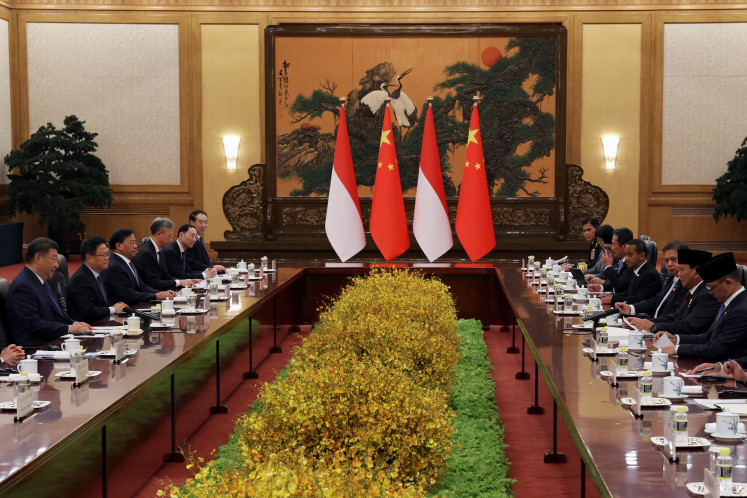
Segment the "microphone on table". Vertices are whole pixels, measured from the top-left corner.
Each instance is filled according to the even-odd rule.
[[[621,313],[618,309],[613,307],[608,310],[601,312],[591,316],[586,317],[584,320],[587,321],[592,321],[593,323],[592,327],[592,331],[595,331],[598,325],[599,319],[616,314]]]
[[[144,311],[136,309],[129,307],[123,307],[123,311],[129,314],[133,314],[136,316],[146,320],[153,321],[158,321],[159,317],[154,314],[150,313],[142,312]]]

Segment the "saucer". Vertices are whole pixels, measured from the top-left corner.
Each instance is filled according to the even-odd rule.
[[[629,378],[631,379],[640,377],[641,375],[639,371],[629,371],[625,373],[618,373],[617,376],[618,379]],[[600,375],[603,377],[613,377],[613,373],[610,371],[600,371]]]
[[[652,398],[650,402],[642,403],[641,406],[644,407],[657,407],[670,406],[672,402],[668,399],[659,397],[657,398]],[[627,397],[625,398],[621,398],[620,401],[623,405],[631,405],[631,406],[636,404],[636,400]]]
[[[701,448],[710,446],[711,444],[707,439],[699,437],[688,437],[687,445],[677,445],[678,448]],[[649,439],[652,443],[658,446],[664,446],[670,444],[666,438],[659,436],[654,436]]]
[[[9,410],[16,411],[16,405],[15,401],[10,401],[6,402],[0,403],[0,410]],[[33,405],[32,405],[34,409],[39,409],[47,406],[51,404],[51,401],[33,401]]]
[[[676,401],[683,400],[690,397],[686,394],[676,395],[671,395],[659,394],[659,397],[662,398],[668,399],[672,401]]]
[[[179,314],[184,315],[197,315],[207,313],[211,310],[199,308],[191,311],[189,311],[185,309],[181,309],[179,310]]]
[[[138,336],[143,334],[143,329],[136,329],[134,330],[127,330],[124,336],[127,337],[127,336],[132,337]]]
[[[580,311],[574,311],[568,310],[570,311],[562,310],[556,310],[552,309],[553,313],[557,315],[576,316],[582,316],[584,312]]]
[[[54,376],[66,379],[74,379],[75,377],[75,372],[71,371],[61,371],[63,372],[59,372]],[[89,371],[88,373],[88,377],[94,377],[99,375],[103,372],[99,371]]]
[[[601,351],[597,350],[596,355],[614,355],[618,353],[620,351],[616,348],[609,348],[605,351]],[[595,352],[590,348],[587,347],[582,350],[584,353],[591,354]]]
[[[705,486],[703,482],[692,482],[686,484],[687,490],[691,493],[697,496],[705,496],[706,490]],[[737,483],[733,482],[732,485],[731,496],[736,497],[747,497],[747,484],[743,483]]]
[[[96,353],[99,357],[105,358],[109,357],[113,357],[116,355],[110,350],[103,350]],[[127,356],[131,356],[136,354],[137,352],[138,351],[134,350],[127,349],[125,353]]]
[[[725,442],[736,442],[741,441],[747,438],[747,434],[741,433],[736,434],[738,435],[730,435],[714,433],[711,433],[710,436],[717,440]]]
[[[21,374],[8,374],[10,375],[0,378],[8,382],[15,382],[23,380]],[[39,382],[42,380],[42,376],[38,373],[29,373],[28,378],[29,382]]]

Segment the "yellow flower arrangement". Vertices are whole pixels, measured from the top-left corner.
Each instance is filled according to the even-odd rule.
[[[263,388],[253,410],[238,420],[236,434],[240,460],[230,472],[208,462],[181,488],[171,486],[167,491],[173,496],[241,495],[246,496],[423,496],[442,475],[451,452],[453,431],[448,389],[455,380],[454,369],[459,357],[455,305],[445,284],[410,271],[374,270],[368,277],[356,279],[323,312],[313,332],[295,352],[284,376]]]

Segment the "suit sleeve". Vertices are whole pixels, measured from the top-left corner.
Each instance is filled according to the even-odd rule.
[[[67,288],[66,295],[69,313],[72,319],[85,322],[90,323],[109,317],[110,311],[109,307],[96,306],[97,290],[86,283],[87,283],[81,275],[72,279],[70,284]]]
[[[688,335],[697,334],[707,330],[713,322],[719,310],[720,304],[714,297],[707,293],[693,303],[690,312],[685,315],[680,319],[664,322],[657,326],[657,330],[663,330],[675,334]]]
[[[67,324],[49,320],[42,316],[39,309],[41,303],[36,292],[28,285],[18,285],[10,295],[7,303],[12,332],[23,330],[26,337],[32,338],[36,344],[42,344],[58,338],[69,332],[69,325],[74,322],[70,319]]]
[[[187,265],[187,271],[182,271],[182,262],[179,254],[173,250],[163,250],[162,252],[164,256],[167,269],[172,276],[181,279],[201,279],[203,278],[202,274],[198,272],[190,271],[190,267]]]
[[[160,273],[157,260],[154,254],[144,254],[141,256],[139,252],[133,260],[133,261],[142,281],[147,285],[155,290],[171,290],[176,288],[176,283],[174,279],[168,280],[162,280],[160,277]]]
[[[724,318],[722,323],[717,325],[720,331],[714,330],[712,338],[708,332],[695,335],[686,335],[680,336],[680,345],[678,349],[678,355],[705,359],[710,362],[723,361],[735,357],[747,356],[747,330],[744,325],[747,321],[747,308],[734,309],[730,316]]]
[[[210,267],[210,265],[201,260],[198,254],[198,250],[197,243],[192,247],[186,250],[185,253],[187,258],[186,265],[191,271],[201,273],[206,269]]]
[[[110,306],[118,302],[123,302],[129,305],[133,305],[155,299],[155,293],[149,288],[142,292],[133,288],[129,277],[125,272],[124,268],[117,267],[112,268],[110,264],[110,268],[104,272],[103,277],[106,293]]]

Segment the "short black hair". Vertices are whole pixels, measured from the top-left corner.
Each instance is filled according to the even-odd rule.
[[[690,249],[690,248],[680,241],[675,239],[675,240],[670,241],[667,245],[666,244],[662,250],[662,252],[667,252],[665,251],[684,249]]]
[[[80,251],[81,258],[84,263],[87,255],[95,256],[98,248],[102,244],[106,244],[106,240],[101,237],[96,236],[92,236],[85,239],[81,242]]]
[[[188,232],[190,228],[194,228],[194,226],[189,224],[185,224],[181,226],[180,226],[177,233],[177,236],[181,234],[182,233]]]
[[[134,231],[130,229],[120,229],[115,231],[110,238],[109,244],[110,250],[116,250],[116,243],[123,243],[125,239],[134,234]]]
[[[160,231],[163,231],[167,229],[173,228],[174,226],[173,222],[169,218],[163,217],[156,217],[153,221],[150,227],[151,234],[154,235]]]
[[[49,238],[40,237],[33,240],[28,246],[25,259],[26,263],[29,263],[33,261],[36,254],[44,256],[52,250],[59,251],[59,247],[57,243]]]
[[[584,219],[582,222],[582,226],[586,224],[590,224],[594,227],[596,228],[600,226],[600,222],[597,217],[592,217],[590,218]]]
[[[610,225],[606,224],[599,226],[596,230],[596,238],[601,238],[605,244],[611,244],[614,228]]]
[[[622,227],[614,230],[613,233],[614,236],[617,236],[618,244],[623,245],[627,243],[634,238],[633,231],[626,227]]]
[[[201,210],[195,210],[189,214],[189,221],[196,221],[196,217],[201,214],[205,215],[207,218],[207,213]]]
[[[630,239],[626,244],[626,245],[630,245],[635,247],[636,252],[639,254],[644,253],[645,255],[646,251],[646,245],[644,241],[639,239]]]

